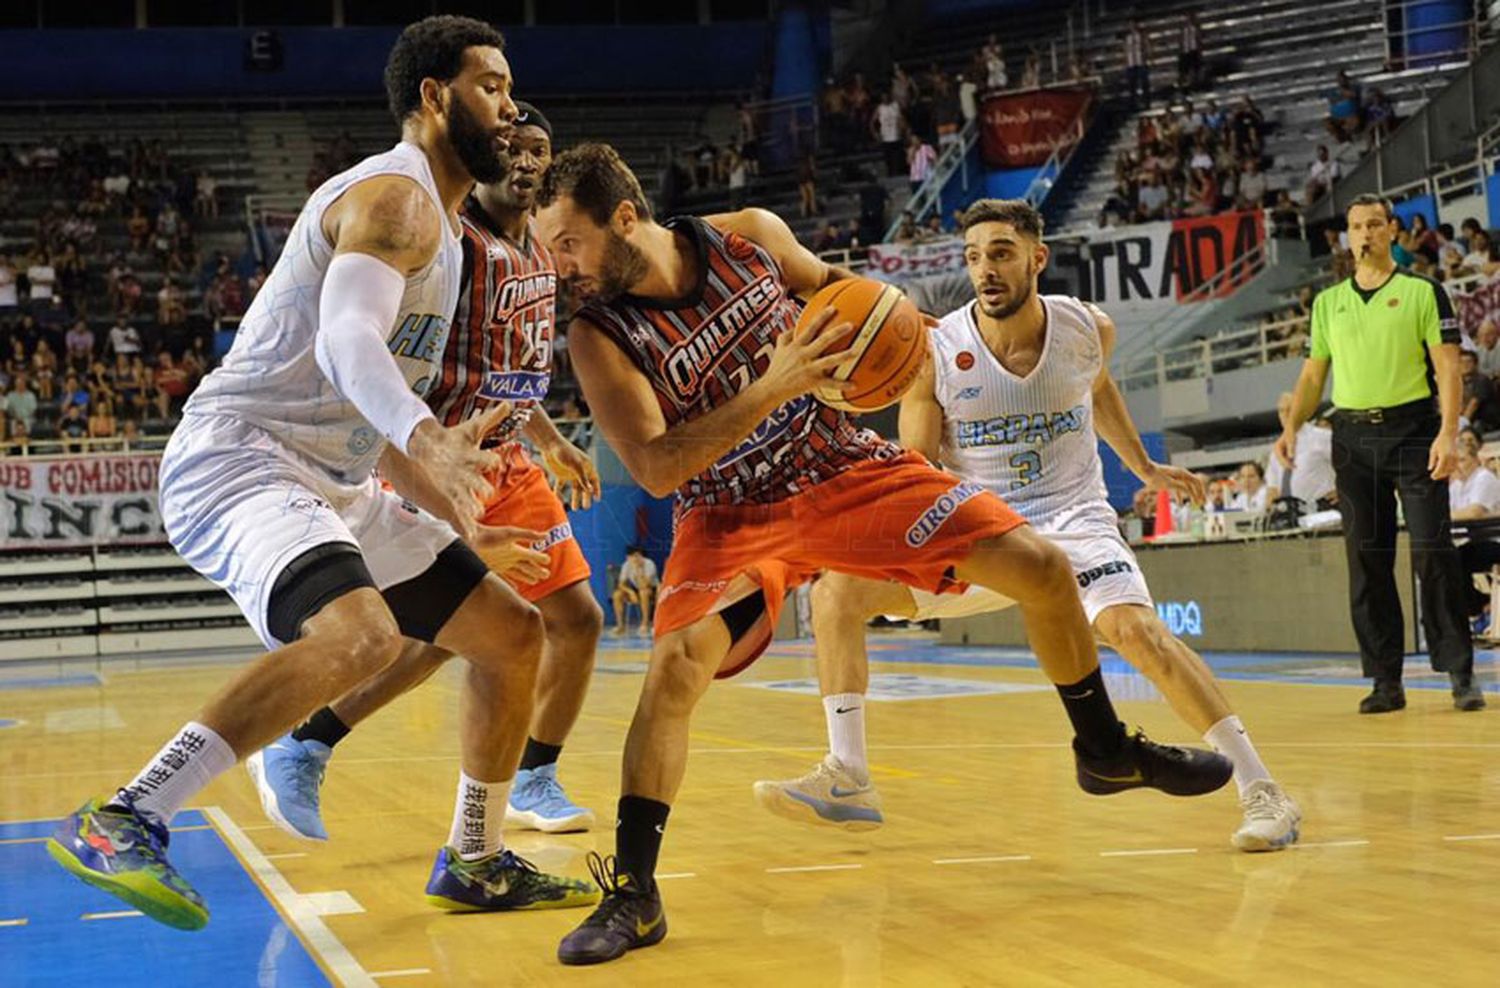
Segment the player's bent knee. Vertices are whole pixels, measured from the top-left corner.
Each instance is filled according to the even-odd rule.
[[[604,618],[603,610],[586,588],[586,584],[577,584],[550,597],[544,602],[543,615],[548,641],[586,641],[598,638],[602,631]],[[579,586],[584,588],[582,592],[578,592]]]
[[[303,624],[303,639],[317,643],[320,663],[338,680],[350,683],[358,682],[390,665],[399,655],[403,640],[395,619],[378,592],[371,587],[351,591],[329,602]]]
[[[643,703],[649,702],[653,707],[682,711],[690,710],[712,682],[714,666],[693,654],[684,640],[660,642],[653,654],[642,698]]]

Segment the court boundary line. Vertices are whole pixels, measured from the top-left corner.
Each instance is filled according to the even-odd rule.
[[[378,988],[377,983],[366,969],[328,927],[312,906],[292,887],[287,879],[220,806],[200,806],[201,812],[210,819],[244,866],[271,898],[274,905],[309,948],[314,958],[336,982],[348,988]]]

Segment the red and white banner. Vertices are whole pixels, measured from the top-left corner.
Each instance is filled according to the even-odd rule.
[[[0,460],[0,497],[3,501],[3,534],[0,538],[0,548],[59,547],[162,542],[164,537],[158,509],[157,486],[160,455],[103,454],[90,456]]]
[[[980,112],[981,150],[984,162],[992,168],[1014,168],[1044,164],[1057,147],[1073,143],[1082,136],[1081,121],[1092,100],[1093,91],[1086,87],[1065,87],[1003,93],[985,97]]]
[[[1231,295],[1263,267],[1253,258],[1265,240],[1264,212],[1257,210],[1106,229],[1092,234],[1082,242],[1062,241],[1053,243],[1048,276],[1066,281],[1070,292],[1102,305],[1142,303],[1175,304]],[[1204,287],[1227,271],[1211,292]]]
[[[956,272],[964,270],[962,239],[952,238],[920,244],[879,244],[868,247],[869,270],[864,274],[890,279],[920,277],[930,275]]]

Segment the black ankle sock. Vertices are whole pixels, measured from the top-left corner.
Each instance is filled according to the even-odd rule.
[[[618,805],[616,840],[616,866],[619,872],[629,873],[638,888],[650,889],[654,883],[654,875],[665,826],[671,807],[667,804],[647,798],[625,795],[620,798]]]
[[[1094,671],[1074,685],[1056,685],[1075,732],[1079,745],[1085,753],[1097,757],[1108,757],[1118,752],[1125,739],[1124,729],[1116,714],[1105,687],[1100,669],[1096,667]]]
[[[557,763],[563,745],[553,745],[541,743],[534,738],[528,737],[518,769],[523,771]]]
[[[351,728],[343,723],[329,707],[325,706],[310,716],[307,720],[292,731],[292,738],[299,741],[314,740],[332,748],[350,732]]]

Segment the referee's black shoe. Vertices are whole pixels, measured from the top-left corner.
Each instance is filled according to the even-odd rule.
[[[1076,738],[1073,743],[1078,783],[1085,791],[1095,795],[1107,795],[1135,788],[1154,788],[1172,795],[1191,796],[1213,792],[1227,783],[1233,774],[1233,766],[1229,759],[1211,751],[1158,744],[1139,731],[1126,739],[1117,754],[1102,758],[1090,755],[1081,749]]]
[[[1452,685],[1452,695],[1455,708],[1462,711],[1477,711],[1485,708],[1486,704],[1482,689],[1474,679],[1472,673],[1450,673],[1450,681]]]
[[[1360,701],[1359,710],[1360,714],[1374,714],[1398,711],[1406,706],[1404,688],[1399,680],[1385,680],[1377,679],[1371,693]]]

